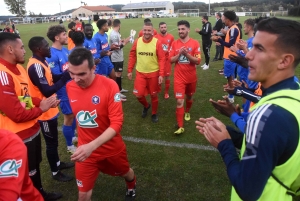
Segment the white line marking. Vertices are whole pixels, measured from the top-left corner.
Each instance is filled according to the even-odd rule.
[[[211,146],[201,145],[198,144],[182,143],[171,142],[159,140],[154,140],[142,138],[138,138],[127,136],[122,136],[123,140],[126,141],[139,143],[155,145],[159,145],[168,147],[172,147],[185,148],[202,150],[209,151],[215,151],[217,152],[218,150]],[[62,127],[59,127],[58,130],[61,131],[62,131]]]

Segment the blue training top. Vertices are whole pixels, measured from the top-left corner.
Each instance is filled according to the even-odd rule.
[[[51,52],[51,58],[46,58],[47,61],[51,69],[52,74],[55,75],[59,75],[63,73],[64,71],[68,70],[68,61],[69,51],[64,47],[60,50],[52,47],[50,48]],[[66,91],[66,86],[64,85],[61,89],[57,91],[57,97],[62,101],[68,101],[68,97]]]

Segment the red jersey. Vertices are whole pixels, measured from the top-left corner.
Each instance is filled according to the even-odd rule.
[[[83,28],[82,23],[76,23],[75,27],[75,31],[83,31]]]
[[[0,111],[3,113],[13,121],[17,123],[20,122],[25,122],[34,119],[38,117],[42,114],[42,110],[39,107],[40,99],[32,97],[33,104],[37,106],[29,110],[25,109],[21,104],[15,91],[15,87],[13,79],[11,75],[3,71],[0,71],[0,100],[6,100],[4,101],[0,101]],[[40,127],[37,121],[36,124],[30,128],[21,131],[16,134],[23,140],[24,140],[30,137],[35,134],[39,131]],[[20,75],[19,71],[16,67],[16,65],[11,64],[0,57],[0,63],[5,66],[13,73],[16,75]]]
[[[75,116],[77,121],[78,137],[78,146],[89,143],[98,137],[109,127],[116,131],[116,135],[110,140],[95,150],[92,154],[100,155],[98,157],[108,157],[113,156],[121,152],[125,147],[125,145],[120,134],[123,121],[123,117],[122,104],[118,87],[115,81],[100,75],[96,75],[91,85],[86,88],[79,87],[74,81],[70,81],[66,86],[68,96],[73,113]]]
[[[26,147],[20,138],[15,134],[5,130],[0,129],[0,196],[0,201],[15,201],[19,198],[23,201],[43,201],[44,199],[38,191],[33,185],[28,173],[29,172],[28,168],[27,157],[27,151]]]
[[[166,55],[166,63],[165,65],[170,67],[171,65],[169,58],[169,51],[174,40],[174,38],[172,34],[167,33],[166,35],[158,34],[154,36],[160,41],[162,45],[162,49],[165,51]],[[164,67],[167,68],[169,67]]]
[[[138,37],[142,37],[143,35],[143,29],[141,30],[140,31],[138,35]],[[153,28],[153,36],[157,35],[157,33],[156,29]]]
[[[181,54],[177,62],[176,60],[174,71],[174,82],[178,82],[176,81],[187,83],[192,83],[196,81],[197,81],[196,66],[196,64],[190,62],[188,58]],[[169,56],[170,58],[179,54],[179,52],[180,48],[184,47],[188,49],[189,54],[193,56],[198,58],[198,64],[200,63],[201,59],[200,46],[198,41],[191,38],[185,43],[183,43],[180,39],[176,40],[172,43],[171,48],[169,52]]]

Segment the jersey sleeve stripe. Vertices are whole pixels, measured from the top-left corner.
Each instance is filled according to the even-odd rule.
[[[0,74],[0,79],[2,86],[9,85],[8,76],[7,78],[7,73],[3,71],[1,71]]]
[[[258,131],[258,127],[261,120],[261,118],[267,110],[271,105],[272,104],[266,104],[256,109],[250,117],[250,121],[247,121],[250,123],[247,126],[247,132],[246,134],[247,138],[247,142],[253,144],[255,144],[256,135]]]
[[[40,64],[36,63],[34,64],[36,72],[39,78],[43,78],[44,76],[42,72],[42,69],[40,68],[42,68]]]

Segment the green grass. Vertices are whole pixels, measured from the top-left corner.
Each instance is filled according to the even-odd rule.
[[[229,200],[230,196],[230,184],[226,174],[225,167],[218,152],[183,148],[168,147],[157,145],[152,145],[125,141],[128,153],[129,161],[137,176],[137,201],[192,201],[207,200],[218,201]],[[141,118],[142,107],[138,102],[132,93],[127,93],[128,100],[123,104],[124,116],[124,122],[121,134],[126,136],[181,143],[191,143],[201,145],[209,145],[207,141],[196,131],[194,121],[200,117],[206,117],[215,116],[224,122],[230,124],[228,119],[218,114],[208,102],[209,98],[218,99],[225,94],[222,90],[222,85],[226,83],[226,79],[218,74],[217,70],[222,68],[222,61],[210,63],[210,70],[204,71],[199,67],[197,72],[198,76],[197,90],[194,99],[194,103],[191,110],[191,121],[185,123],[185,133],[180,136],[174,136],[175,114],[176,103],[174,97],[172,83],[170,91],[170,99],[166,100],[163,98],[163,94],[159,94],[159,123],[153,124],[149,116],[144,119]],[[125,187],[123,179],[100,174],[94,187],[92,200],[107,201],[123,200]],[[44,159],[41,165],[43,186],[48,191],[58,191],[62,192],[64,196],[62,200],[68,200],[73,201],[77,199],[77,188],[75,180],[67,183],[60,183],[52,180],[49,166],[45,154],[45,150],[43,147],[43,153]],[[29,39],[33,36],[46,36],[47,28],[52,24],[40,24],[18,25],[19,30],[27,51],[26,56],[27,60],[31,55],[31,53],[27,46]],[[142,28],[143,19],[125,19],[121,21],[122,25],[121,30],[122,37],[129,37],[130,29],[134,29],[138,31]],[[177,18],[170,18],[158,19],[154,18],[153,21],[156,30],[160,21],[164,21],[168,24],[168,28],[175,38],[178,38],[176,23],[179,19]],[[193,29],[202,27],[201,18],[184,18],[191,23],[190,37],[201,41],[200,35],[195,33]],[[64,161],[70,160],[70,156],[66,151],[65,142],[62,132],[59,139],[59,149],[61,160]],[[123,76],[123,88],[133,90],[133,81],[129,81],[126,76],[127,70],[125,70]],[[131,46],[129,43],[124,49],[125,61],[123,66],[127,69],[128,55]],[[63,171],[74,176],[74,169]],[[213,45],[211,51],[212,58],[214,57],[215,51],[215,46]],[[247,17],[241,17],[240,22],[244,21]],[[241,99],[236,99],[236,103],[241,103]],[[204,61],[204,56],[202,53],[202,58],[201,66]],[[60,127],[62,123],[62,117],[60,117]],[[299,21],[299,18],[292,18]],[[296,74],[299,75],[299,69]]]

